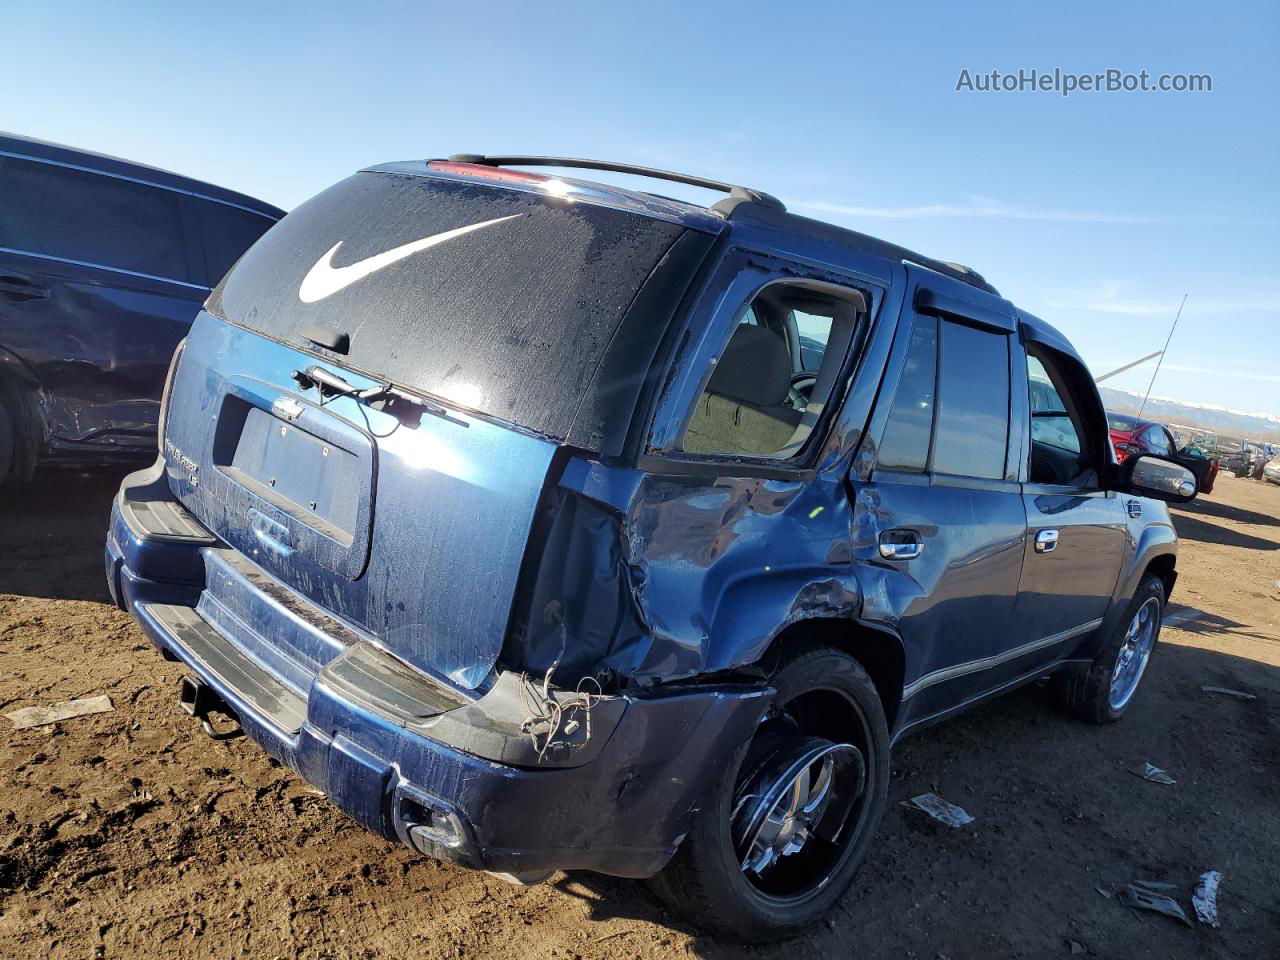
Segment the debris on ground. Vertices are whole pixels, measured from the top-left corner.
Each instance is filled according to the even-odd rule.
[[[1215,928],[1219,927],[1217,903],[1217,894],[1222,875],[1219,871],[1212,870],[1201,874],[1198,879],[1192,899],[1192,903],[1197,920]]]
[[[1226,695],[1250,701],[1257,699],[1256,695],[1241,691],[1222,687],[1205,685],[1200,688],[1204,692]]]
[[[1179,920],[1189,926],[1193,925],[1181,905],[1166,892],[1177,888],[1172,884],[1147,881],[1135,881],[1121,887],[1118,893],[1118,902],[1133,908],[1158,912]]]
[[[1069,939],[1067,943],[1068,948],[1071,955],[1083,955],[1088,952],[1084,945],[1078,941]]]
[[[1168,772],[1146,761],[1142,768],[1133,769],[1131,772],[1149,781],[1162,784],[1171,785],[1177,783]]]
[[[18,730],[48,725],[81,716],[109,712],[115,710],[109,697],[103,695],[88,698],[78,699],[57,703],[47,707],[27,707],[5,714]]]
[[[916,808],[926,813],[939,822],[954,828],[958,828],[974,821],[975,818],[962,808],[946,801],[931,792],[913,798],[902,805]]]

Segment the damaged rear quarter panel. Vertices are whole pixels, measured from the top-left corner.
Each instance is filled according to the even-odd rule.
[[[656,475],[574,459],[564,469],[547,556],[531,605],[525,667],[538,674],[555,665],[561,679],[607,671],[640,683],[679,679],[753,663],[781,630],[803,618],[856,618],[861,600],[850,558],[850,506],[841,484],[832,480]]]
[[[525,621],[507,660],[537,675],[554,666],[558,684],[585,675],[608,675],[643,684],[677,680],[753,664],[785,628],[804,620],[845,620],[853,629],[862,611],[862,597],[851,553],[853,519],[846,477],[882,380],[900,308],[900,266],[870,260],[836,264],[818,262],[799,251],[780,251],[788,263],[795,257],[815,265],[782,269],[778,260],[767,261],[778,277],[809,276],[869,292],[871,324],[849,375],[842,404],[810,465],[774,464],[766,469],[729,459],[688,461],[668,456],[702,376],[737,317],[738,306],[774,275],[743,267],[754,260],[726,256],[689,321],[684,344],[666,379],[667,387],[655,413],[649,450],[661,452],[640,458],[640,470],[576,456],[568,458],[554,494],[549,532],[540,550],[536,583],[523,606]]]
[[[762,655],[773,637],[790,623],[813,617],[855,617],[861,600],[849,559],[849,503],[838,485],[787,480],[722,477],[710,483],[699,477],[645,477],[628,514],[632,564],[640,575],[639,601],[652,633],[650,648],[641,652],[633,668],[636,677],[683,676],[751,663]]]

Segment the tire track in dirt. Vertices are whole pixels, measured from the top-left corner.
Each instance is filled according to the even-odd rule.
[[[113,485],[59,480],[0,518],[13,543],[0,571],[0,700],[8,709],[110,691],[116,711],[22,732],[0,725],[0,957],[284,957],[571,958],[738,957],[744,952],[673,922],[638,884],[585,874],[556,875],[548,885],[526,889],[428,860],[362,831],[301,780],[246,741],[210,742],[176,706],[177,665],[163,663],[128,617],[104,602],[99,541]],[[790,944],[748,952],[786,959],[801,954],[983,958],[1066,955],[1070,939],[1101,957],[1264,956],[1280,941],[1280,840],[1274,830],[1280,750],[1280,593],[1280,551],[1254,547],[1280,539],[1280,488],[1257,489],[1237,480],[1218,489],[1183,548],[1177,599],[1206,613],[1166,632],[1132,715],[1116,727],[1092,728],[1068,720],[1033,686],[906,740],[896,751],[889,810],[872,855],[830,921]],[[1222,930],[1187,929],[1158,916],[1139,916],[1098,895],[1095,883],[1157,876],[1186,886],[1209,866],[1223,870]],[[930,790],[967,807],[979,819],[963,831],[939,829],[897,803]],[[1175,787],[1148,784],[1128,771],[1146,759],[1175,772]],[[1204,695],[1204,682],[1248,689],[1260,698],[1252,703]]]

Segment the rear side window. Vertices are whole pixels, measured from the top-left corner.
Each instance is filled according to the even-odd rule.
[[[203,240],[207,274],[210,285],[216,284],[248,248],[268,229],[275,223],[274,219],[229,205],[201,199],[193,199]]]
[[[888,422],[878,454],[878,464],[883,468],[922,473],[927,468],[935,405],[938,322],[935,317],[920,315],[915,320],[904,369],[895,394]]]
[[[45,255],[187,282],[192,282],[183,232],[179,193],[105,175],[6,156],[0,162],[0,246],[24,252]]]
[[[799,351],[796,360],[797,372],[817,372],[820,368],[831,332],[832,318],[814,314],[799,310],[791,310],[789,321],[796,329]]]
[[[932,467],[934,472],[999,480],[1004,476],[1008,436],[1010,385],[1008,336],[984,331],[944,319],[941,323],[939,403]]]
[[[1004,478],[1008,435],[1010,386],[1008,337],[928,315],[916,316],[904,368],[897,387],[876,460],[880,468],[912,472],[931,472],[992,479]]]

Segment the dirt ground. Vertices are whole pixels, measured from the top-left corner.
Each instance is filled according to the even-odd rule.
[[[165,663],[105,594],[101,555],[103,529],[118,477],[53,477],[0,505],[0,711],[107,693],[116,710],[21,732],[0,718],[0,957],[397,957],[630,958],[824,955],[963,960],[1050,956],[1270,958],[1280,956],[1280,534],[1280,488],[1223,476],[1215,493],[1176,513],[1183,544],[1176,601],[1204,614],[1166,631],[1141,693],[1126,721],[1103,730],[1068,719],[1034,686],[916,735],[898,746],[889,808],[874,850],[833,919],[791,944],[747,950],[698,934],[667,915],[640,885],[586,874],[558,875],[544,886],[525,888],[427,860],[366,833],[249,741],[211,742],[176,705],[178,666]],[[1187,909],[1194,880],[1205,869],[1222,870],[1221,928],[1186,927],[1164,916],[1131,911],[1096,888],[1133,879],[1171,881]],[[928,790],[966,807],[977,820],[962,831],[937,828],[897,802]],[[1171,771],[1178,784],[1156,785],[1130,773],[1147,760]],[[1254,702],[1205,693],[1203,683],[1251,691]]]

